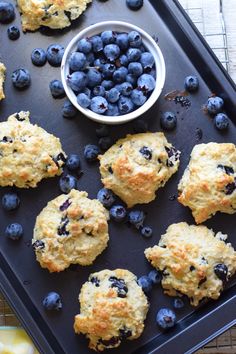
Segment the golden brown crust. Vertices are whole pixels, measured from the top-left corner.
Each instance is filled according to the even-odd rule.
[[[5,98],[4,90],[3,87],[5,79],[5,76],[6,68],[4,64],[0,62],[0,101]]]

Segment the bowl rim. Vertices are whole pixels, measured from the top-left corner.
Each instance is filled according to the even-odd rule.
[[[146,31],[139,27],[130,23],[122,21],[113,21],[102,21],[84,28],[75,36],[71,40],[68,44],[66,48],[62,59],[61,68],[61,75],[62,83],[66,93],[67,97],[74,106],[88,118],[95,121],[99,123],[108,124],[122,124],[137,118],[144,113],[150,109],[152,105],[156,102],[160,95],[162,91],[165,82],[166,74],[166,68],[164,58],[161,50],[159,46],[155,41]],[[118,26],[126,27],[128,32],[130,30],[135,30],[141,33],[142,37],[144,41],[149,42],[152,47],[157,54],[157,56],[154,56],[156,67],[159,61],[161,69],[160,81],[156,80],[156,85],[152,93],[146,102],[141,106],[134,111],[127,114],[116,116],[109,116],[101,115],[91,111],[90,109],[81,107],[76,101],[76,97],[73,91],[67,83],[66,78],[66,69],[68,68],[68,64],[67,59],[70,54],[72,49],[77,41],[82,38],[88,36],[88,32],[92,32],[96,30],[98,34],[103,31],[103,26],[107,27]],[[123,27],[120,31],[124,31]],[[92,34],[92,36],[96,34]]]

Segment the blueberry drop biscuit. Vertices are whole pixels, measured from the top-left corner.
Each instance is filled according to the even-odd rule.
[[[93,0],[26,0],[17,0],[18,5],[21,15],[22,25],[23,31],[34,31],[43,26],[49,27],[53,29],[61,29],[70,26],[72,20],[76,19],[86,10],[87,4]]]
[[[173,224],[169,226],[165,234],[160,239],[159,244],[145,250],[145,255],[154,267],[162,272],[162,285],[167,295],[174,296],[183,294],[188,296],[192,305],[197,306],[202,299],[206,298],[217,299],[229,279],[236,271],[236,253],[230,243],[226,243],[227,236],[219,232],[215,235],[213,231],[202,225],[188,225],[185,221],[177,224]]]
[[[108,348],[114,348],[119,346],[122,340],[126,339],[131,340],[138,338],[142,334],[144,327],[144,321],[149,307],[147,299],[142,289],[137,283],[137,279],[135,275],[128,270],[120,269],[114,270],[104,270],[90,275],[89,280],[83,285],[79,296],[80,306],[80,314],[75,316],[74,328],[75,332],[85,334],[89,340],[89,348],[98,351],[102,351]]]
[[[129,208],[139,203],[148,203],[155,199],[156,192],[159,188],[164,186],[169,179],[178,169],[180,152],[167,141],[163,133],[150,133],[128,135],[124,138],[119,140],[107,151],[102,155],[99,156],[100,162],[100,171],[102,178],[102,182],[106,188],[110,189],[122,199],[126,203]]]
[[[0,62],[0,101],[5,98],[5,96],[3,88],[4,83],[5,79],[5,76],[6,68],[4,64]]]
[[[179,196],[178,201],[185,206],[188,206],[192,211],[193,216],[197,224],[201,223],[208,219],[218,211],[225,213],[232,214],[236,212],[236,148],[234,144],[228,143],[214,143],[212,142],[207,144],[200,144],[195,146],[192,151],[190,161],[178,186]]]
[[[71,264],[79,264],[84,266],[92,264],[96,257],[107,247],[108,239],[108,213],[98,200],[91,200],[87,197],[87,193],[79,191],[73,189],[69,194],[63,194],[50,201],[37,217],[34,229],[34,234],[32,242],[37,258],[42,268],[46,268],[51,272],[57,272],[62,271],[67,268]]]

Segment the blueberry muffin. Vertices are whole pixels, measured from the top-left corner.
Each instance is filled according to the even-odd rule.
[[[73,264],[88,265],[92,264],[95,259],[106,247],[109,239],[108,232],[108,213],[98,200],[91,200],[87,197],[87,193],[81,191],[73,190],[68,194],[63,194],[48,202],[47,206],[41,211],[36,220],[34,230],[34,234],[32,242],[37,258],[42,268],[46,268],[51,272],[58,272],[63,270]]]
[[[169,226],[165,234],[160,239],[159,244],[145,250],[145,255],[154,267],[162,272],[162,285],[167,295],[174,296],[183,294],[188,296],[192,305],[197,306],[202,299],[206,298],[217,299],[220,295],[226,283],[229,279],[236,271],[236,253],[230,243],[226,243],[227,236],[219,232],[215,235],[213,231],[202,225],[188,225],[185,221],[177,224],[173,224]]]
[[[195,146],[192,151],[190,161],[178,186],[179,196],[178,201],[185,206],[187,206],[192,210],[192,214],[197,224],[201,223],[208,219],[218,211],[230,214],[236,213],[236,148],[234,144],[228,143],[214,143],[212,142],[207,144],[200,144]]]
[[[107,348],[114,348],[119,346],[122,340],[127,339],[132,340],[137,338],[142,334],[144,327],[144,322],[148,309],[148,301],[142,289],[137,283],[137,279],[135,275],[129,271],[124,269],[108,270],[107,269],[90,275],[88,282],[83,285],[79,296],[80,306],[80,314],[75,316],[74,329],[76,333],[84,333],[89,340],[89,348],[98,351],[102,351]]]
[[[5,98],[5,96],[3,88],[4,83],[5,79],[5,76],[6,68],[4,64],[0,62],[0,101]]]
[[[66,156],[61,145],[60,140],[40,127],[36,125],[31,124],[29,120],[29,112],[25,112],[21,111],[10,116],[7,121],[0,123],[0,186],[14,186],[22,188],[36,187],[38,182],[39,182],[44,178],[53,177],[62,173],[62,167],[66,160]]]
[[[22,16],[22,25],[23,31],[34,31],[43,26],[49,27],[53,29],[61,29],[70,26],[72,20],[76,19],[86,10],[87,4],[93,0],[53,0],[55,1],[47,0],[17,0],[19,10]]]
[[[153,133],[149,132],[140,134],[128,135],[124,138],[119,140],[107,151],[102,155],[99,156],[100,162],[100,171],[102,178],[102,182],[106,188],[110,189],[122,199],[126,203],[129,208],[139,203],[148,203],[155,199],[156,192],[159,188],[164,186],[169,179],[178,169],[180,152],[173,147],[166,139],[163,133]]]

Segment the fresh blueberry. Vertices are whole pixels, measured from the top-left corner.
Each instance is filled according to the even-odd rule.
[[[63,117],[68,118],[72,118],[77,114],[77,110],[68,99],[66,99],[63,105],[62,110]]]
[[[10,192],[5,194],[4,194],[2,198],[2,205],[3,209],[8,211],[17,209],[18,208],[20,203],[20,199],[18,195],[16,193]]]
[[[94,54],[95,53],[91,52],[87,54],[86,57],[87,65],[89,65],[93,66],[93,65],[95,58]]]
[[[144,223],[145,217],[146,217],[144,212],[140,210],[131,210],[128,215],[128,219],[129,223],[133,225],[138,229],[143,226],[143,221]]]
[[[151,71],[152,67],[153,69],[154,63],[154,59],[153,55],[149,52],[145,52],[141,54],[140,62],[142,65],[145,71]]]
[[[128,71],[126,67],[123,66],[114,71],[113,76],[113,81],[116,83],[121,83],[125,81],[126,79],[126,77],[128,73]]]
[[[134,62],[138,61],[141,57],[142,52],[141,51],[140,49],[136,48],[129,48],[126,53],[127,57],[129,62]]]
[[[54,98],[61,98],[65,97],[65,93],[63,85],[61,81],[59,80],[54,80],[50,82],[49,86],[51,93]]]
[[[108,79],[112,78],[112,76],[115,70],[116,70],[116,66],[114,64],[110,63],[107,63],[103,65],[102,72],[103,78]]]
[[[158,325],[161,329],[165,330],[172,327],[176,324],[176,317],[175,312],[168,308],[161,308],[157,313],[156,317],[156,321]]]
[[[134,10],[139,10],[143,5],[143,0],[126,0],[126,3],[129,9]]]
[[[148,131],[148,125],[146,121],[145,120],[137,119],[134,121],[133,128],[135,133],[144,133]]]
[[[66,163],[66,167],[71,171],[75,171],[79,169],[80,167],[80,158],[78,154],[70,154],[67,158]]]
[[[91,39],[86,38],[82,38],[81,41],[80,39],[77,45],[77,51],[81,52],[85,54],[87,54],[91,52],[92,48],[92,44],[90,40]]]
[[[120,205],[113,205],[110,210],[110,215],[111,219],[112,219],[117,222],[121,222],[125,220],[127,212],[124,206]]]
[[[108,108],[106,112],[105,113],[106,116],[119,116],[119,110],[117,104],[108,103]]]
[[[224,264],[218,264],[214,267],[214,271],[216,275],[220,280],[225,281],[227,280],[228,271],[228,267]]]
[[[20,31],[18,27],[13,25],[14,26],[10,26],[7,30],[8,38],[11,40],[17,40],[20,36]]]
[[[85,87],[81,92],[86,94],[90,99],[91,97],[91,90],[89,88]]]
[[[23,235],[23,228],[21,224],[17,223],[13,223],[8,225],[5,231],[6,236],[11,239],[14,240],[16,240],[20,239]]]
[[[128,34],[126,33],[119,33],[118,35],[117,33],[116,39],[116,43],[122,51],[124,51],[128,49],[129,45]]]
[[[92,88],[101,84],[102,79],[102,75],[101,74],[96,68],[89,68],[87,74],[88,82],[87,84],[89,88]]]
[[[69,58],[69,66],[70,70],[75,71],[79,71],[84,69],[87,61],[87,59],[84,53],[80,52],[72,52]]]
[[[103,137],[109,136],[109,127],[108,129],[107,125],[103,124],[104,125],[100,125],[96,130],[96,135],[98,138]]]
[[[68,75],[67,80],[68,84],[71,88],[74,91],[79,92],[83,90],[86,86],[88,82],[88,80],[87,76],[84,72],[80,71],[76,71],[78,72],[74,72],[70,75]]]
[[[152,289],[152,282],[149,278],[148,276],[144,275],[145,276],[141,276],[138,280],[138,284],[146,294],[150,293]]]
[[[156,270],[151,270],[148,275],[149,279],[151,280],[154,285],[156,285],[160,283],[162,278],[162,276],[160,272]]]
[[[134,88],[136,86],[137,82],[137,77],[133,76],[135,75],[128,74],[126,77],[126,82],[129,82]]]
[[[105,113],[108,108],[108,103],[106,99],[104,97],[100,96],[96,96],[91,99],[90,109],[94,112],[100,114],[101,114]]]
[[[94,53],[97,53],[102,51],[103,49],[103,42],[100,36],[97,35],[92,37],[91,36],[90,40],[92,44],[92,48]]]
[[[115,42],[116,38],[116,33],[110,30],[108,30],[101,33],[101,38],[103,42],[104,45],[111,44]]]
[[[143,72],[143,68],[141,64],[142,63],[136,62],[130,62],[128,66],[128,70],[129,74],[133,75],[134,76],[139,77]]]
[[[122,84],[115,84],[114,88],[115,87],[121,94],[122,88]]]
[[[139,48],[142,44],[142,38],[139,32],[135,31],[131,31],[130,33],[129,31],[128,38],[130,47]]]
[[[77,189],[77,179],[73,176],[68,174],[60,177],[59,184],[60,189],[62,192],[67,194],[68,193],[73,189]]]
[[[21,69],[16,69],[12,74],[12,82],[15,88],[20,89],[25,89],[29,87],[31,82],[31,79],[29,71],[27,69],[19,68]]]
[[[213,97],[210,97],[207,102],[207,110],[210,115],[215,115],[221,111],[224,104],[224,103],[223,99],[217,96]]]
[[[187,91],[193,93],[191,92],[196,92],[198,90],[199,86],[199,81],[197,77],[191,75],[186,77],[184,82],[184,86],[186,90]]]
[[[114,84],[112,80],[103,80],[101,83],[101,84],[105,89],[106,90],[110,90],[113,86],[114,88]]]
[[[96,161],[98,156],[100,152],[100,150],[98,146],[90,144],[89,144],[85,146],[84,151],[84,156],[87,161],[90,162]]]
[[[215,127],[219,130],[226,130],[228,128],[229,124],[229,119],[227,115],[223,113],[219,113],[214,117],[214,121]]]
[[[105,89],[102,85],[98,85],[97,87],[96,85],[93,89],[93,96],[100,96],[104,97],[105,95],[106,90]]]
[[[172,303],[174,308],[176,309],[180,309],[184,307],[184,302],[181,298],[177,297],[173,299]]]
[[[104,47],[104,54],[109,61],[115,61],[115,59],[117,59],[120,55],[120,49],[118,45],[114,44],[109,44]]]
[[[8,2],[2,1],[0,3],[0,23],[8,23],[14,20],[15,16],[15,13],[13,5]]]
[[[123,96],[130,96],[132,92],[133,88],[132,84],[128,82],[123,82],[120,86],[120,91]]]
[[[113,141],[112,141],[111,137],[107,136],[105,137],[101,137],[98,142],[98,144],[101,149],[102,150],[106,151],[107,150],[113,145]]]
[[[50,65],[57,67],[61,65],[62,58],[64,54],[64,47],[58,44],[53,44],[48,47],[46,52],[47,54],[47,59]]]
[[[177,121],[177,119],[174,113],[170,112],[164,112],[161,116],[160,121],[161,127],[166,130],[172,130],[176,127]]]
[[[115,87],[110,90],[106,92],[106,98],[108,102],[113,103],[117,102],[118,101],[120,96],[120,93]]]
[[[151,227],[147,226],[143,226],[141,229],[141,235],[146,238],[150,238],[152,235],[153,231]]]
[[[138,106],[141,106],[146,102],[147,98],[142,91],[138,89],[134,89],[131,94],[131,99],[134,104]]]
[[[119,60],[118,58],[119,64],[120,66],[124,66],[127,67],[129,62],[127,56],[124,54],[122,54],[119,58]]]
[[[41,48],[37,48],[33,50],[31,54],[31,59],[32,63],[36,66],[41,66],[45,65],[45,64],[47,60],[47,56],[45,50]]]
[[[105,64],[105,60],[101,58],[96,58],[98,59],[95,59],[93,64],[96,69],[102,72],[104,64]]]
[[[84,108],[88,108],[90,105],[91,101],[89,97],[84,93],[79,93],[77,97],[77,101],[80,106]]]
[[[47,295],[43,300],[43,305],[46,310],[60,310],[62,307],[62,303],[61,298],[59,294],[55,292],[51,292],[47,294]]]
[[[118,105],[119,111],[122,115],[125,114],[129,113],[134,110],[134,105],[132,101],[129,97],[123,96],[121,96],[118,102]]]
[[[113,205],[115,201],[115,197],[114,193],[110,190],[106,188],[103,188],[99,190],[97,195],[97,199],[102,203],[104,207],[109,208]]]
[[[149,74],[142,74],[138,79],[137,81],[138,87],[142,89],[145,92],[152,92],[156,85],[156,82],[154,78]]]

